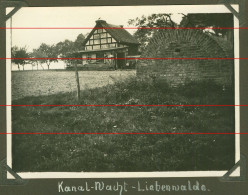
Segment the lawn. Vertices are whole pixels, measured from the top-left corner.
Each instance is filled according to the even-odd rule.
[[[136,171],[174,171],[207,170],[229,170],[234,164],[234,135],[141,135],[122,135],[118,134],[106,135],[13,135],[13,169],[18,172],[25,171],[85,171],[89,172]],[[166,107],[156,106],[88,107],[79,107],[75,106],[65,107],[48,106],[44,107],[12,107],[12,124],[13,132],[155,132],[234,132],[234,107],[230,106],[209,107],[189,106],[170,106]],[[104,105],[108,104],[137,105],[203,105],[234,104],[233,90],[229,88],[223,90],[222,86],[212,82],[192,82],[177,88],[171,88],[163,80],[138,80],[134,78],[130,78],[97,88],[88,88],[81,91],[81,100],[77,103],[75,92],[71,92],[40,96],[24,97],[12,102],[16,105],[33,104],[41,105],[76,104],[91,104]]]

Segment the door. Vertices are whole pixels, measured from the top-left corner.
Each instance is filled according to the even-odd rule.
[[[117,53],[117,67],[118,69],[122,69],[125,68],[126,63],[126,59],[124,59],[125,57],[125,52],[121,53]]]

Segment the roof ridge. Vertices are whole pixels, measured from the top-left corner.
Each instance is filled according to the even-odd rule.
[[[111,24],[106,22],[106,24],[107,24],[114,27],[122,27],[122,25],[117,25]]]
[[[89,39],[93,34],[93,33],[96,29],[96,28],[100,26],[108,32],[117,42],[127,44],[134,44],[138,45],[139,43],[136,38],[135,38],[125,29],[124,29],[122,25],[116,25],[107,23],[105,20],[97,20],[96,23],[95,27],[93,29],[89,34],[85,40],[84,45],[86,44]]]

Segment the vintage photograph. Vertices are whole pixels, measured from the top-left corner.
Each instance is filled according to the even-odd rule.
[[[112,6],[107,7],[21,8],[8,22],[9,27],[8,34],[11,59],[11,105],[11,129],[12,133],[37,133],[35,134],[12,134],[11,156],[12,168],[15,172],[155,172],[178,171],[213,171],[230,170],[235,164],[235,109],[235,103],[235,69],[234,50],[235,46],[234,29],[234,16],[230,13],[191,13],[191,9],[176,13],[169,11],[163,6]]]

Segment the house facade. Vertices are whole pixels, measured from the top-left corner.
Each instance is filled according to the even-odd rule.
[[[83,57],[82,64],[83,67],[100,67],[105,68],[120,69],[127,68],[134,65],[135,60],[129,60],[125,59],[135,57],[139,55],[139,44],[137,40],[128,32],[122,26],[109,24],[103,20],[97,20],[95,26],[86,38],[83,44],[83,50],[78,52],[79,56]],[[104,59],[106,58],[112,58],[110,59]]]

